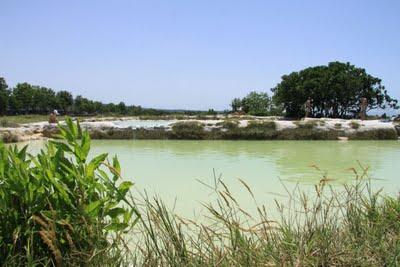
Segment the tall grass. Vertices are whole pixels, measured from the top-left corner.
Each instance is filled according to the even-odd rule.
[[[270,210],[264,205],[257,206],[258,216],[251,215],[243,209],[224,183],[219,181],[220,186],[214,190],[219,197],[216,203],[207,205],[207,220],[201,224],[175,215],[168,210],[160,199],[146,199],[142,210],[143,216],[138,232],[140,239],[136,265],[141,266],[396,266],[400,264],[400,199],[381,195],[379,191],[374,193],[367,175],[367,168],[360,173],[355,172],[354,183],[346,185],[341,189],[336,186],[329,185],[329,179],[323,176],[312,194],[306,194],[297,187],[294,191],[288,191],[288,202],[275,202],[280,216],[279,220],[272,220],[269,215]],[[252,196],[252,190],[244,181],[240,181]]]

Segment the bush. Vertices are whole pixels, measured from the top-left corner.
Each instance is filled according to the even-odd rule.
[[[303,127],[295,128],[290,128],[279,131],[278,130],[278,134],[277,138],[283,140],[337,140],[339,135],[339,132],[335,130],[323,130],[312,128],[308,128],[311,126],[307,126]]]
[[[11,128],[16,128],[20,126],[18,123],[12,122],[4,118],[0,120],[0,127]]]
[[[66,127],[60,127],[62,141],[50,141],[45,148],[35,157],[28,155],[26,146],[22,149],[10,148],[0,145],[0,265],[50,265],[55,266],[70,265],[109,264],[115,266],[121,262],[123,247],[121,235],[134,225],[139,216],[128,194],[132,183],[128,181],[121,181],[119,163],[116,157],[110,163],[107,159],[107,154],[100,154],[89,161],[90,139],[87,132],[82,132],[80,126],[68,119]]]
[[[247,126],[244,128],[242,128],[242,135],[247,139],[275,139],[277,133],[276,129],[276,125],[274,121],[249,121]]]
[[[358,131],[354,133],[353,133],[348,136],[350,140],[396,140],[398,137],[397,131],[394,129],[370,129],[372,130]]]
[[[205,137],[204,126],[202,123],[195,121],[181,121],[183,122],[178,122],[172,125],[172,138],[179,139],[202,139]]]
[[[318,127],[318,121],[313,120],[309,120],[304,122],[297,121],[293,123],[299,127],[297,128],[306,129],[312,129],[316,127],[317,125]]]
[[[335,123],[334,127],[336,128],[334,129],[341,129],[342,128],[342,124],[340,123]]]
[[[359,129],[361,125],[357,122],[355,121],[351,121],[349,124],[351,128],[355,130]]]
[[[239,122],[238,120],[234,120],[228,119],[229,120],[225,120],[221,122],[219,122],[215,125],[217,126],[221,126],[223,129],[232,130],[237,129],[239,126]]]

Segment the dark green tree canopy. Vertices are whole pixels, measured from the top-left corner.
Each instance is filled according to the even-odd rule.
[[[268,115],[271,109],[271,103],[272,105],[271,99],[266,92],[261,92],[251,91],[247,96],[242,99],[238,98],[233,99],[231,105],[233,111],[235,112],[241,110],[251,115],[261,116]]]
[[[354,117],[360,111],[360,101],[364,96],[368,101],[368,110],[379,108],[398,108],[397,101],[389,96],[386,89],[381,83],[381,79],[374,77],[366,72],[365,69],[359,68],[349,63],[332,62],[325,66],[319,66],[307,68],[298,72],[293,72],[288,75],[282,76],[282,81],[275,87],[271,89],[274,94],[273,99],[276,104],[282,104],[288,117],[299,117],[304,115],[304,105],[309,96],[313,101],[313,108],[312,112],[314,116],[323,117]]]
[[[65,113],[67,113],[71,108],[73,104],[73,97],[71,93],[67,91],[58,91],[56,95],[58,105],[61,110]]]
[[[9,99],[9,95],[8,86],[4,78],[0,77],[0,115],[4,115],[7,111]]]
[[[239,111],[240,107],[241,109],[242,104],[242,100],[239,98],[234,98],[231,103],[232,111],[235,112]]]
[[[47,114],[55,108],[65,114],[86,115],[105,114],[142,115],[159,115],[168,114],[167,111],[142,107],[133,105],[127,105],[123,102],[116,104],[111,103],[107,104],[98,101],[94,101],[78,95],[75,99],[69,91],[57,91],[45,87],[32,85],[28,83],[18,83],[14,88],[8,88],[7,84],[4,78],[0,77],[0,115],[15,114]],[[195,111],[191,113],[197,113]]]
[[[262,116],[266,114],[267,116],[271,106],[271,99],[268,95],[268,94],[264,92],[260,92],[252,91],[242,100],[242,110],[251,115]]]

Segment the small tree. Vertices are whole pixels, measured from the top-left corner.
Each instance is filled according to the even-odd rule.
[[[268,113],[271,107],[271,99],[266,92],[261,92],[259,93],[255,91],[251,91],[242,101],[242,110],[247,113],[251,115],[261,116],[268,115]]]
[[[235,112],[239,111],[242,105],[242,100],[239,98],[234,98],[231,103],[232,111]]]

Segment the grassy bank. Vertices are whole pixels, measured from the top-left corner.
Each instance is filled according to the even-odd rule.
[[[169,210],[160,199],[141,196],[132,197],[129,192],[132,184],[122,179],[119,174],[121,168],[116,158],[108,160],[107,155],[103,154],[89,159],[90,139],[87,133],[82,133],[79,127],[70,121],[61,131],[62,140],[50,142],[47,147],[36,156],[29,156],[24,149],[0,146],[0,266],[34,266],[38,265],[57,266],[372,266],[395,266],[400,264],[400,198],[385,195],[372,189],[366,166],[354,170],[354,181],[343,186],[331,186],[323,173],[313,192],[305,193],[297,187],[287,193],[287,201],[281,201],[267,207],[254,200],[258,213],[253,215],[243,209],[222,179],[216,178],[213,187],[217,201],[205,205],[207,212],[202,223],[178,216]],[[254,197],[251,188],[243,181],[239,181],[248,194]],[[271,208],[278,209],[280,219],[270,217]],[[271,125],[256,126],[270,131]]]
[[[16,115],[12,116],[0,116],[0,127],[7,127],[7,125],[12,125],[17,126],[21,124],[30,123],[40,122],[44,121],[48,121],[49,117],[49,115]],[[59,116],[58,119],[61,120],[65,120],[66,116]]]

